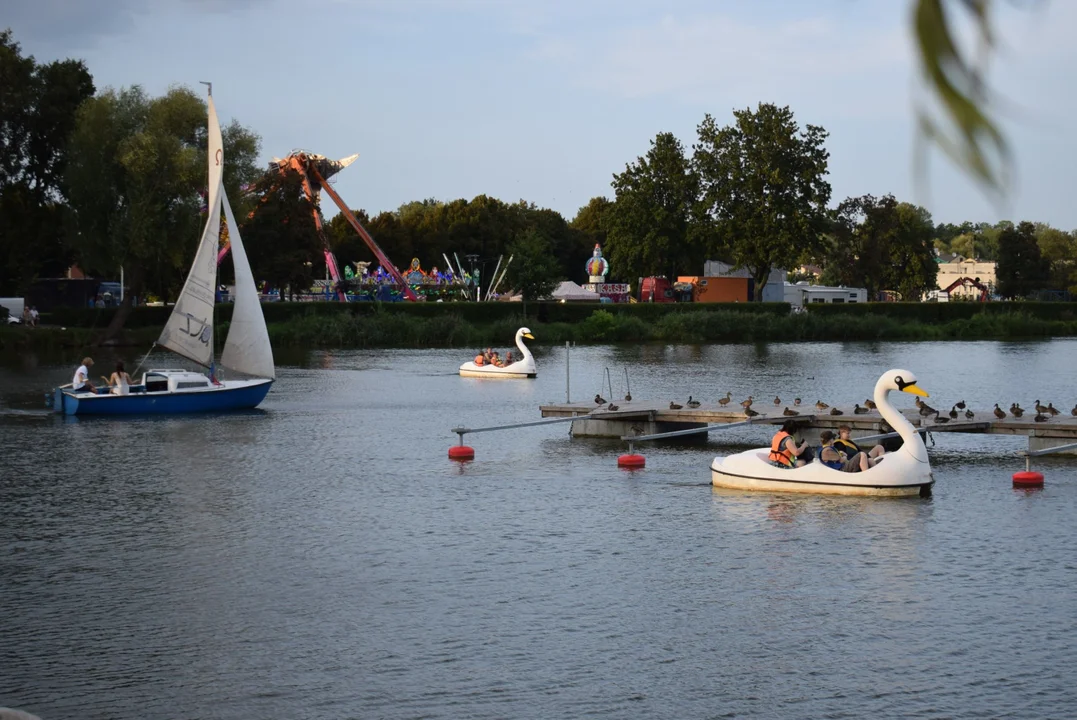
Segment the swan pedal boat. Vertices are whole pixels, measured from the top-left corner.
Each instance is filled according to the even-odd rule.
[[[467,377],[501,378],[508,379],[536,378],[537,374],[535,362],[531,353],[522,342],[523,338],[534,339],[529,329],[525,327],[519,329],[515,336],[515,343],[521,354],[521,359],[509,365],[501,367],[493,365],[478,365],[471,361],[463,363],[459,369],[460,376]]]
[[[927,397],[927,393],[917,386],[915,376],[906,370],[890,370],[879,378],[874,390],[874,400],[881,415],[901,437],[904,443],[898,450],[884,455],[882,461],[865,471],[850,473],[828,467],[817,459],[799,468],[782,468],[772,465],[769,460],[770,448],[759,448],[728,456],[715,458],[711,465],[713,486],[744,490],[888,497],[924,497],[930,495],[934,480],[923,440],[914,427],[888,400],[889,393],[894,390]]]

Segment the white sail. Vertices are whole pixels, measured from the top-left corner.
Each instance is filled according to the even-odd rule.
[[[235,276],[235,295],[233,313],[220,363],[226,367],[246,374],[267,378],[275,378],[275,367],[267,329],[261,307],[258,293],[250,266],[234,215],[222,185],[221,200],[228,228]]]
[[[208,216],[190,272],[171,314],[158,340],[158,344],[207,367],[211,367],[213,356],[213,314],[216,284],[217,254],[219,240],[222,181],[223,173],[223,146],[220,128],[211,96],[208,101],[208,155],[209,177],[207,205]]]

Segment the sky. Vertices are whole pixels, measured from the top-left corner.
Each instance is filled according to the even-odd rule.
[[[0,0],[0,25],[10,26],[25,52],[42,61],[71,57],[84,59],[98,88],[140,85],[155,95],[178,83],[204,92],[198,81],[211,80],[222,124],[233,118],[260,134],[264,161],[299,148],[337,158],[359,152],[359,160],[336,177],[335,187],[351,207],[375,213],[426,198],[449,200],[485,194],[510,202],[523,198],[571,217],[593,196],[612,196],[611,176],[645,153],[656,133],[673,132],[690,152],[697,126],[708,112],[722,125],[733,122],[733,111],[766,102],[790,106],[799,122],[828,129],[833,205],[849,196],[889,194],[928,207],[936,222],[1031,220],[1077,229],[1077,204],[1072,201],[1077,143],[1069,127],[1077,112],[1077,48],[1069,37],[1077,23],[1077,2],[1046,0],[1036,3],[998,1],[999,46],[988,76],[1014,157],[1016,180],[1005,202],[996,202],[938,151],[930,152],[926,174],[914,171],[915,109],[926,97],[916,66],[909,20],[910,0],[664,0]]]

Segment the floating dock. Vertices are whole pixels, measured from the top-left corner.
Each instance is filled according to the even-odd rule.
[[[714,403],[705,403],[696,408],[670,409],[668,403],[641,401],[615,401],[616,411],[589,401],[541,405],[540,410],[542,418],[579,418],[572,422],[571,433],[574,437],[585,437],[618,439],[745,422],[747,418],[740,406],[724,407]],[[919,430],[939,433],[952,432],[1023,436],[1028,438],[1028,449],[1032,451],[1052,448],[1077,442],[1077,418],[1068,414],[1049,417],[1046,422],[1036,422],[1034,410],[1017,419],[1009,414],[1003,419],[995,418],[992,408],[973,411],[973,418],[967,418],[962,410],[957,418],[943,423],[934,423],[934,416],[922,418],[916,408],[899,411]],[[819,410],[812,406],[796,406],[797,416],[784,415],[785,406],[764,406],[757,404],[751,407],[758,415],[751,417],[752,424],[780,424],[789,419],[796,421],[806,433],[848,425],[854,438],[888,433],[890,428],[877,410],[855,415],[853,406],[838,406],[839,415],[831,414],[831,408]],[[700,429],[699,438],[706,434]]]

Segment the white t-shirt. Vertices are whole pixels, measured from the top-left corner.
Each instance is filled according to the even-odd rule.
[[[75,390],[82,389],[84,384],[88,379],[88,369],[86,365],[80,365],[75,374],[72,383]]]

